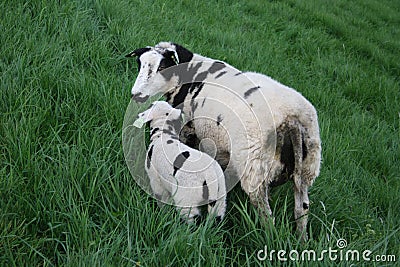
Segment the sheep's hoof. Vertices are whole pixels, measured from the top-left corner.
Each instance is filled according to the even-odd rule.
[[[271,215],[272,216],[268,216],[267,219],[272,225],[273,226],[275,226],[275,217]]]

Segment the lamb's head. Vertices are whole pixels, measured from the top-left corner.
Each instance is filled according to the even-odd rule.
[[[165,93],[178,85],[179,79],[176,77],[163,71],[173,66],[175,66],[181,63],[189,62],[192,58],[193,54],[182,46],[168,42],[162,42],[153,47],[138,48],[125,56],[128,57],[136,57],[138,65],[138,69],[139,73],[131,91],[132,99],[138,102],[145,102],[150,96],[154,96],[158,93]]]
[[[140,118],[145,122],[150,122],[150,121],[162,119],[163,121],[170,120],[170,121],[174,120],[178,120],[180,119],[181,111],[180,109],[176,109],[171,106],[171,105],[164,101],[155,101],[147,110],[139,114],[138,113],[138,118]]]

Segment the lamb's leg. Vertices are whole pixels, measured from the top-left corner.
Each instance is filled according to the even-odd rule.
[[[179,210],[180,216],[181,218],[188,223],[194,223],[198,224],[200,222],[201,212],[200,214],[200,209],[197,207],[181,207],[183,208],[177,207],[178,212]]]
[[[194,191],[189,188],[185,187],[181,187],[177,186],[177,188],[173,190],[173,198],[176,208],[180,215],[181,219],[188,223],[199,223],[201,220],[201,212],[199,208],[194,203],[199,202],[198,195],[194,189]]]
[[[218,180],[218,186],[211,186],[208,188],[209,196],[209,200],[214,200],[215,201],[211,201],[208,205],[208,214],[215,217],[218,223],[222,220],[225,215],[226,209],[226,191],[225,180],[223,176],[222,171]]]
[[[220,198],[216,201],[212,202],[208,204],[208,211],[209,215],[214,216],[218,222],[222,220],[225,215],[226,209],[226,198],[225,196]]]
[[[159,207],[165,206],[164,205],[165,203],[169,203],[170,201],[170,197],[171,197],[168,191],[162,186],[160,177],[158,175],[153,178],[155,179],[150,179],[150,184],[153,194],[153,196],[157,199],[157,203]]]

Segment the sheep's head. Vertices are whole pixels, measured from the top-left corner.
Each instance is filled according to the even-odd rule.
[[[173,108],[171,105],[164,101],[155,101],[147,110],[139,114],[138,113],[138,118],[142,120],[144,123],[149,122],[153,120],[161,119],[176,120],[180,119],[181,111],[181,110]]]
[[[165,93],[169,90],[177,86],[179,79],[170,74],[165,74],[164,70],[181,63],[188,62],[192,59],[193,55],[191,52],[179,45],[168,42],[162,42],[154,47],[139,48],[126,55],[126,57],[136,57],[138,65],[138,75],[133,87],[131,88],[132,99],[138,102],[145,102],[150,96],[154,96],[158,93]]]

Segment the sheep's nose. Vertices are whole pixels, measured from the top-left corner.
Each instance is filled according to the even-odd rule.
[[[150,96],[145,96],[141,97],[140,95],[142,94],[138,93],[135,93],[137,94],[132,94],[131,98],[135,101],[141,103],[145,102],[149,97]]]

